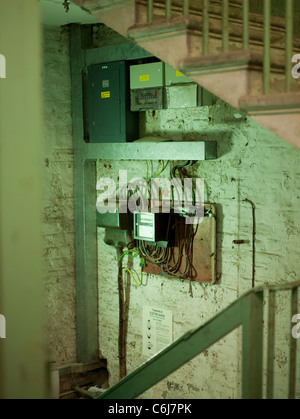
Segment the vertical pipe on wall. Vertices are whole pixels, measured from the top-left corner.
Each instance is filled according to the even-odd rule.
[[[293,15],[293,4],[294,6],[293,0],[286,0],[286,63],[285,67],[286,73],[286,90],[288,93],[291,89],[292,81],[292,66],[293,46],[293,34],[294,30]]]
[[[166,0],[165,2],[165,6],[166,10],[165,11],[165,15],[166,19],[170,19],[172,16],[172,0]]]
[[[153,21],[154,11],[153,0],[148,0],[147,3],[147,23],[152,23]]]
[[[270,91],[271,69],[271,0],[264,0],[264,43],[263,66],[263,89],[265,94],[268,94]]]
[[[249,49],[249,0],[243,0],[243,10],[242,8],[243,14],[243,49],[245,50]]]
[[[203,52],[203,55],[208,55],[209,53],[209,0],[203,0],[203,13],[202,11],[203,17],[202,32],[203,44],[202,48]]]
[[[189,0],[183,0],[183,15],[188,15],[189,13]]]
[[[262,395],[263,348],[263,291],[256,292],[251,293],[244,302],[243,311],[243,358],[242,393],[243,399],[261,399]]]
[[[223,0],[222,5],[222,48],[223,52],[228,52],[229,50],[229,0]]]

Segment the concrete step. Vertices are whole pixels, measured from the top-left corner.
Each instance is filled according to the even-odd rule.
[[[249,50],[238,50],[233,52],[215,54],[204,56],[193,57],[182,60],[178,65],[178,69],[197,83],[233,106],[239,107],[239,101],[242,96],[250,95],[253,96],[263,94],[263,56],[262,52]],[[285,91],[285,73],[284,60],[279,56],[273,56],[271,66],[271,91],[278,93]],[[291,90],[296,92],[300,92],[300,84],[297,79],[292,81]]]
[[[285,140],[300,149],[300,92],[290,92],[288,93],[262,95],[247,95],[240,98],[239,104],[239,108],[245,110],[250,117]]]
[[[133,0],[71,0],[76,4],[91,14],[102,23],[111,28],[125,37],[127,37],[128,28],[132,26],[137,22],[146,21],[147,17],[147,12],[146,3]]]
[[[190,58],[181,62],[179,68],[181,71],[197,83],[225,101],[233,106],[238,108],[240,98],[251,93],[253,94],[262,92],[262,54],[258,52],[240,50],[234,52],[205,56],[201,56],[194,58]]]
[[[152,53],[153,55],[176,68],[181,60],[187,57],[193,57],[201,54],[200,29],[200,20],[195,16],[181,16],[183,15],[167,20],[159,20],[153,23],[135,25],[128,29],[128,37],[134,41],[143,48]]]

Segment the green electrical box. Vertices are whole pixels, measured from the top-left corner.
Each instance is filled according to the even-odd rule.
[[[125,61],[103,64],[91,65],[88,69],[87,78],[88,76],[88,109],[89,131],[89,141],[93,143],[120,143],[129,141],[133,141],[139,138],[139,121],[138,114],[131,112],[130,107],[129,74],[129,64]]]
[[[130,69],[130,89],[141,89],[161,87],[164,85],[164,67],[162,62],[153,62],[155,63],[150,63],[131,66]]]
[[[150,110],[159,110],[164,108],[164,64],[161,62],[156,62],[150,63],[130,66],[130,82],[131,104],[131,110],[135,112]]]
[[[186,76],[181,72],[180,71],[175,69],[171,66],[169,64],[165,64],[165,84],[166,86],[170,86],[176,84],[191,83],[195,83],[191,79]]]

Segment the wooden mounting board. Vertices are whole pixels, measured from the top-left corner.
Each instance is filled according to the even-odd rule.
[[[206,216],[198,227],[193,242],[192,276],[192,280],[197,282],[214,284],[216,280],[216,207],[212,204],[205,204],[205,210],[209,210],[211,212],[211,216]],[[185,218],[177,217],[176,229],[174,245],[172,249],[173,251],[174,260],[176,260],[183,242],[185,242],[189,230],[185,224]],[[143,269],[143,272],[171,278],[174,278],[163,270],[163,266],[153,264],[146,261],[146,265]],[[182,274],[185,268],[185,262],[186,258],[185,251],[183,251],[183,256],[178,273]],[[184,279],[190,279],[190,277]]]

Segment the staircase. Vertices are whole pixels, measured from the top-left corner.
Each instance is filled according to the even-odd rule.
[[[282,1],[281,13],[272,10],[271,0],[258,1],[239,0],[83,0],[72,1],[89,12],[100,21],[136,43],[156,57],[178,69],[200,85],[234,107],[247,112],[249,116],[288,142],[300,149],[300,78],[296,79],[292,77],[293,56],[300,53],[300,9],[297,15],[293,0]]]

